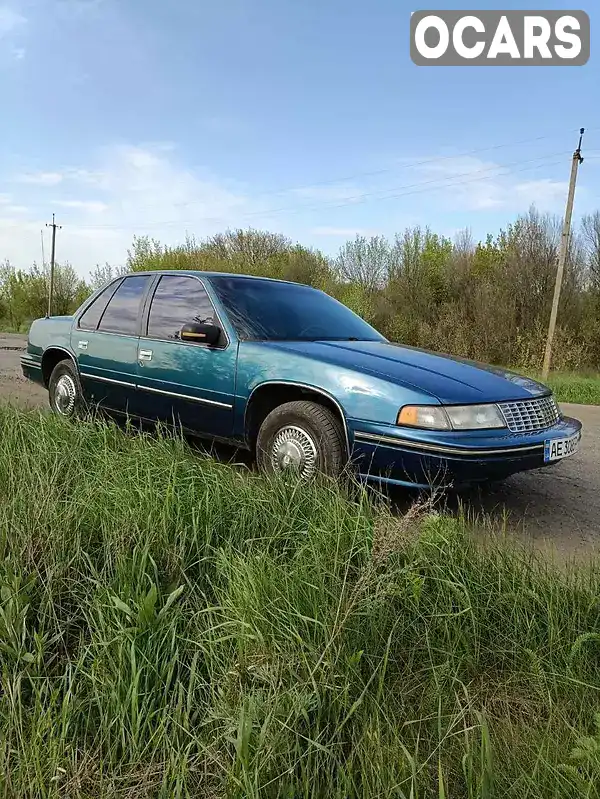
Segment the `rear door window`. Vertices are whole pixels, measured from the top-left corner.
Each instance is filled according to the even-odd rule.
[[[125,278],[109,302],[101,318],[98,330],[108,332],[119,333],[125,335],[138,335],[138,320],[141,302],[150,278],[146,276],[135,276]]]
[[[88,307],[79,319],[78,328],[92,331],[97,329],[101,317],[105,310],[108,303],[118,286],[118,282],[110,285],[105,289],[98,296]]]

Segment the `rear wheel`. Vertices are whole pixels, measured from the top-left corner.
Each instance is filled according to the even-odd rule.
[[[55,413],[66,418],[75,418],[81,416],[86,408],[80,382],[76,367],[70,359],[66,359],[59,362],[54,368],[50,377],[48,386],[50,406]]]
[[[257,464],[262,470],[273,473],[294,472],[304,479],[309,479],[319,473],[337,477],[342,471],[346,462],[345,441],[342,427],[336,416],[327,408],[317,403],[306,401],[291,401],[276,407],[264,420],[259,430],[256,449]]]

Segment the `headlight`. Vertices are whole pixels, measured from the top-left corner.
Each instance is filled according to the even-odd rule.
[[[458,430],[468,430],[498,428],[504,428],[506,424],[498,407],[493,404],[486,404],[484,405],[461,406],[447,407],[446,411],[450,419],[453,429]]]
[[[434,430],[455,430],[459,431],[470,430],[504,428],[506,424],[496,404],[483,404],[481,405],[453,406],[406,406],[401,409],[397,418],[398,425]]]

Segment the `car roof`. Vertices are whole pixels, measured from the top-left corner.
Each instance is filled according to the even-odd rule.
[[[158,269],[154,270],[128,272],[120,277],[143,275],[154,275],[158,274],[171,275],[202,276],[209,277],[225,277],[233,279],[245,279],[283,283],[293,285],[302,285],[309,288],[312,288],[304,284],[300,284],[294,281],[284,280],[262,276],[235,273],[199,270],[167,270]]]

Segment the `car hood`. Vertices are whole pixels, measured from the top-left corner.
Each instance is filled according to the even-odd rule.
[[[383,378],[397,384],[423,391],[445,403],[464,403],[493,402],[524,399],[546,395],[551,393],[547,387],[531,379],[500,368],[480,363],[383,341],[308,341],[304,342],[269,342],[264,345],[276,349],[303,355],[322,362]]]

